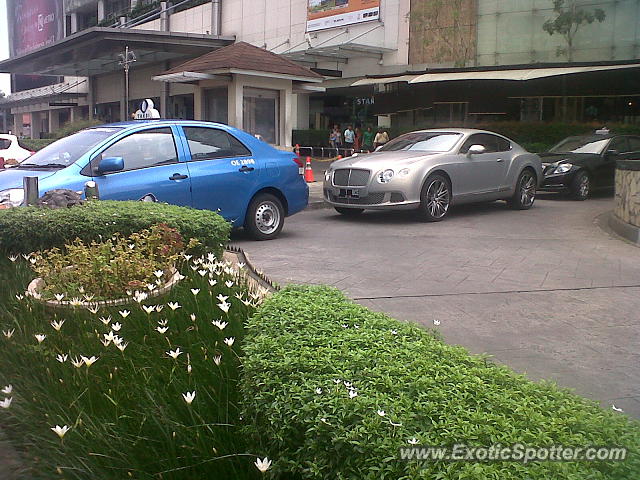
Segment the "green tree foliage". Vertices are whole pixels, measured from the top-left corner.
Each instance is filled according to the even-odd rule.
[[[600,23],[604,21],[606,16],[604,11],[599,8],[588,10],[579,7],[577,0],[553,0],[555,17],[546,21],[543,25],[543,30],[551,35],[558,34],[562,35],[567,44],[567,48],[558,47],[556,53],[557,56],[565,55],[568,61],[573,61],[573,49],[575,36],[580,28],[586,24],[591,24],[597,21]]]

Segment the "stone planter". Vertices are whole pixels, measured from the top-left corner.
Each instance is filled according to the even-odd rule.
[[[36,278],[30,282],[27,288],[26,295],[31,297],[49,307],[58,308],[71,308],[80,307],[89,308],[103,306],[116,306],[134,303],[136,301],[131,297],[110,300],[103,300],[87,302],[88,301],[82,301],[78,304],[69,299],[63,299],[62,301],[52,300],[47,300],[43,299],[41,293],[46,284],[44,278]],[[171,277],[168,282],[151,292],[145,291],[149,298],[160,296],[170,291],[172,287],[178,283],[182,278],[181,274],[175,269],[170,270]]]
[[[636,160],[619,160],[616,165],[615,198],[616,203],[614,213],[609,220],[610,227],[618,234],[627,239],[636,243],[640,243],[640,159]]]

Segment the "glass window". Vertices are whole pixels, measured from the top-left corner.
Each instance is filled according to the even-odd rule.
[[[492,153],[500,151],[504,151],[499,149],[499,138],[493,135],[480,133],[471,135],[465,142],[461,148],[460,153],[466,154],[471,146],[476,145],[482,145],[485,149],[485,153]]]
[[[601,154],[609,142],[609,138],[590,137],[568,137],[550,149],[549,152],[560,153],[582,153]]]
[[[629,151],[632,152],[639,152],[640,150],[640,137],[629,137]]]
[[[61,139],[43,148],[30,157],[19,167],[55,167],[64,168],[74,163],[89,150],[108,138],[120,130],[119,128],[105,127],[84,130],[67,137]]]
[[[394,139],[378,150],[381,151],[411,151],[434,152],[446,152],[452,149],[455,144],[459,140],[461,135],[457,133],[447,132],[414,132],[402,135]]]
[[[245,87],[243,91],[244,92],[243,105],[243,129],[270,144],[278,144],[279,140],[279,92],[275,90],[258,89]]]
[[[214,128],[198,127],[183,127],[184,132],[187,139],[191,154],[192,161],[241,156],[250,156],[251,152],[239,141],[233,136],[222,130]]]
[[[0,150],[7,149],[11,146],[11,141],[7,139],[0,139]]]
[[[497,151],[500,152],[510,151],[512,147],[510,141],[501,137],[496,137],[497,145]]]
[[[620,153],[625,153],[630,152],[628,142],[626,137],[618,137],[612,139],[607,149],[610,150],[614,150]]]
[[[177,153],[171,129],[167,127],[142,131],[134,133],[120,140],[102,152],[101,158],[116,157],[122,157],[124,161],[124,171],[134,170],[162,165],[177,163],[178,159]]]

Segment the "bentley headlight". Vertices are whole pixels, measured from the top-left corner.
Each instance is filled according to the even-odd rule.
[[[17,188],[15,189],[11,189],[0,191],[0,205],[5,204],[14,207],[20,206],[24,200],[24,190],[21,188]]]
[[[568,172],[573,166],[572,164],[568,163],[561,163],[555,168],[554,173],[557,174],[562,174]]]
[[[394,175],[394,171],[390,169],[386,169],[388,170],[381,171],[378,175],[378,182],[383,184],[389,182],[393,179]]]

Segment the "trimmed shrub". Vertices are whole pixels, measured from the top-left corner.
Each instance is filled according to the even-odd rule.
[[[535,383],[462,348],[443,343],[434,334],[418,326],[397,321],[353,303],[332,287],[288,287],[267,300],[248,323],[241,390],[246,431],[255,451],[265,452],[274,462],[272,469],[276,478],[299,479],[472,479],[476,480],[621,479],[636,478],[640,468],[640,424],[548,383]],[[399,449],[415,441],[424,446],[464,444],[471,446],[510,445],[521,443],[531,447],[562,446],[619,446],[628,448],[627,460],[602,462],[472,462],[430,461],[422,463],[399,460]]]
[[[38,151],[55,141],[54,139],[38,139],[20,138],[19,143],[23,148],[34,151]]]
[[[84,205],[58,209],[46,209],[34,207],[24,207],[0,210],[0,252],[16,254],[49,249],[55,247],[60,248],[78,238],[86,243],[109,238],[116,233],[127,236],[148,228],[155,224],[163,223],[178,230],[187,243],[192,238],[199,240],[203,249],[220,254],[228,241],[231,225],[215,212],[159,203],[132,201],[88,201]]]

